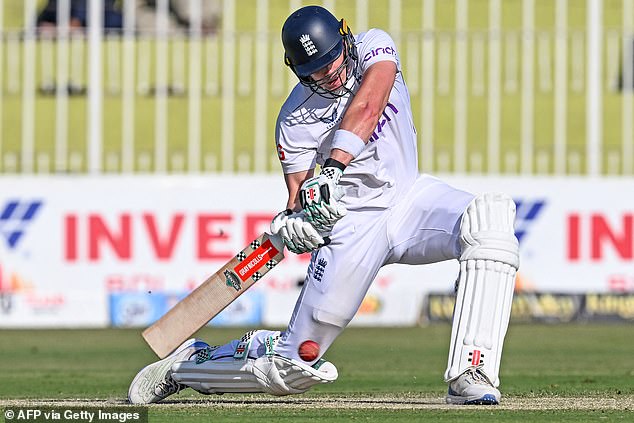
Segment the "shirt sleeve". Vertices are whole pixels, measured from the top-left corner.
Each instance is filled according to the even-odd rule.
[[[386,32],[379,29],[370,29],[357,45],[358,49],[359,59],[362,73],[365,73],[369,67],[375,63],[382,61],[389,61],[394,62],[397,66],[397,71],[401,72],[400,62],[394,41]]]
[[[284,113],[281,113],[277,121],[275,133],[277,152],[284,174],[293,173],[313,169],[316,165],[316,158],[317,152],[315,147],[310,144],[311,135],[299,124],[294,124],[292,119],[284,117]]]

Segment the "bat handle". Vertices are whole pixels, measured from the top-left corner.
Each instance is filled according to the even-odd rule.
[[[271,240],[274,245],[278,250],[279,251],[283,251],[284,247],[283,241],[282,240],[280,236],[276,234],[268,234],[269,239]],[[320,247],[318,248],[329,245],[331,243],[331,239],[329,236],[325,236],[324,238],[323,236],[324,242],[318,246]]]
[[[267,232],[268,237],[278,251],[283,252],[284,250],[284,244],[281,237],[280,236],[276,234],[272,234]]]

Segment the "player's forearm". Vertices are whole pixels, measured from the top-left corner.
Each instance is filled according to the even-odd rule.
[[[339,129],[347,130],[355,134],[366,143],[375,129],[382,112],[387,104],[387,98],[371,98],[372,94],[371,90],[368,89],[364,92],[360,90],[358,94],[352,101],[345,114]]]
[[[370,102],[358,100],[356,96],[352,103],[348,109],[340,126],[339,129],[347,131],[360,139],[366,145],[368,140],[377,124],[382,110],[381,105],[376,101]],[[356,147],[341,146],[344,148],[332,148],[330,158],[338,161],[347,166],[355,157],[350,150]],[[342,134],[337,134],[334,136],[339,136]]]
[[[354,159],[354,156],[347,152],[336,148],[331,150],[330,158],[338,161],[342,163],[346,166]]]
[[[330,154],[330,158],[342,163],[346,166],[363,150],[376,126],[385,104],[381,105],[375,100],[371,103],[361,100],[357,101],[357,96],[348,109],[333,141],[333,147]]]
[[[299,202],[298,195],[299,190],[302,184],[306,179],[311,178],[314,174],[314,169],[310,169],[312,170],[298,172],[294,173],[286,174],[284,176],[288,192],[288,199],[286,207],[294,211],[301,209]]]
[[[396,66],[393,62],[385,61],[372,65],[365,74],[363,82],[356,95],[352,98],[333,141],[333,147],[330,157],[347,166],[364,148],[375,129],[387,104],[396,73]]]

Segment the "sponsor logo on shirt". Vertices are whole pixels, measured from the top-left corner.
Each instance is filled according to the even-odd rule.
[[[374,49],[369,52],[364,56],[363,61],[365,62],[369,60],[374,57],[381,55],[391,55],[395,57],[397,56],[397,52],[394,48],[390,46],[385,46],[387,47],[378,47]]]
[[[395,115],[399,113],[398,109],[392,103],[388,102],[380,118],[376,128],[372,134],[369,139],[370,143],[378,140],[384,126],[393,119],[389,116],[391,114]]]

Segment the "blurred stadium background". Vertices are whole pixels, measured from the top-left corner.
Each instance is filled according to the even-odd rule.
[[[270,148],[275,115],[296,77],[283,66],[279,29],[288,13],[304,3],[297,0],[206,0],[190,2],[194,10],[208,9],[219,21],[204,27],[201,19],[182,18],[188,26],[161,26],[172,19],[170,0],[152,1],[157,19],[136,19],[145,0],[117,1],[123,25],[91,34],[88,28],[64,26],[74,18],[65,18],[61,8],[57,27],[35,27],[36,18],[46,2],[42,0],[5,0],[0,3],[2,39],[2,117],[0,169],[5,173],[106,172],[266,172],[278,170],[275,152]],[[413,111],[420,134],[421,170],[439,172],[522,174],[633,174],[632,96],[621,94],[632,91],[633,7],[629,0],[568,1],[564,0],[378,0],[328,1],[323,4],[348,20],[357,33],[373,26],[387,29],[396,40],[412,98]],[[71,0],[60,0],[57,7],[71,6]]]
[[[87,26],[75,23],[70,0],[57,0],[54,25],[35,25],[45,0],[0,0],[0,328],[145,327],[263,230],[277,210],[285,204],[285,191],[275,150],[273,130],[277,111],[296,79],[284,66],[279,31],[290,11],[310,3],[294,0],[190,0],[189,14],[174,16],[172,0],[140,1],[154,16],[141,22],[138,1],[89,1]],[[324,0],[321,4],[348,21],[355,33],[377,26],[390,32],[397,44],[419,135],[420,168],[474,192],[500,189],[512,194],[518,205],[517,233],[521,243],[522,261],[513,312],[514,322],[620,322],[626,330],[634,318],[634,199],[631,194],[634,169],[634,0]],[[452,290],[457,270],[454,262],[422,267],[390,266],[380,274],[352,324],[359,326],[408,326],[449,321],[453,305]],[[300,288],[308,257],[292,257],[212,322],[212,326],[285,326]],[[112,5],[123,21],[103,29],[103,5]]]

